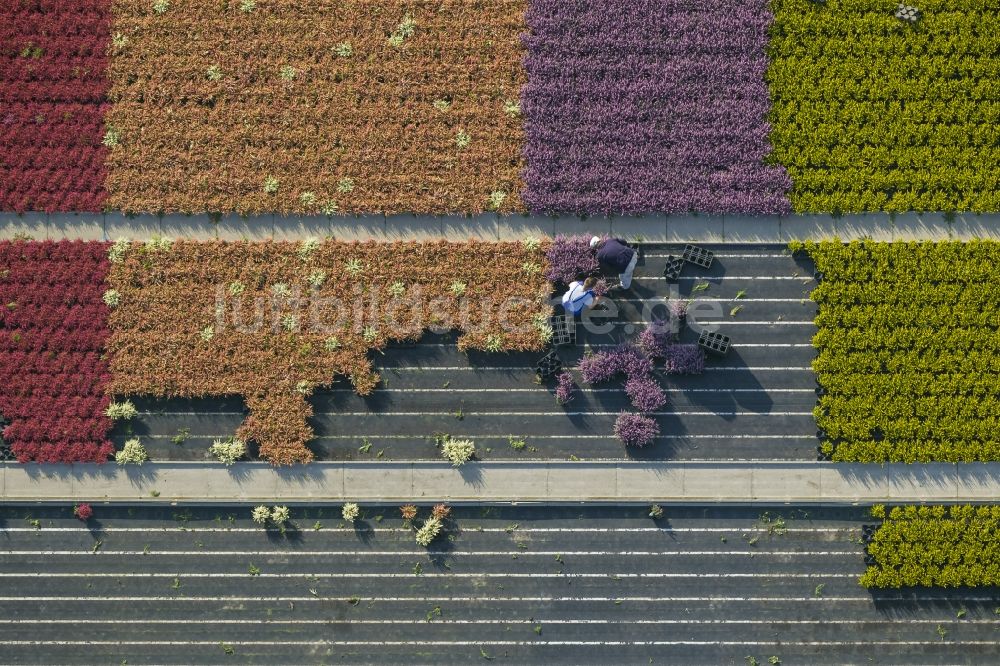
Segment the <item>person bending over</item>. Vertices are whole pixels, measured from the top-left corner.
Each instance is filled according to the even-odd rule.
[[[630,289],[634,271],[638,260],[638,253],[619,239],[611,239],[603,240],[595,235],[590,242],[590,248],[596,252],[596,257],[602,271],[608,273],[618,273],[622,288]]]
[[[562,297],[562,304],[566,313],[571,315],[575,318],[579,318],[584,310],[593,306],[600,298],[594,293],[594,288],[597,283],[597,279],[593,277],[589,277],[583,282],[575,281],[570,284],[568,290]]]

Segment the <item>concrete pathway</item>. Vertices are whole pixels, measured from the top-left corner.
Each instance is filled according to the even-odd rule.
[[[472,463],[456,469],[445,463],[421,462],[315,463],[294,468],[274,469],[258,462],[230,466],[199,463],[151,463],[123,469],[112,464],[63,466],[4,464],[0,471],[0,501],[38,501],[61,502],[89,501],[144,502],[388,502],[537,502],[570,503],[593,502],[861,504],[885,502],[979,502],[1000,500],[1000,464],[861,465],[822,463],[649,463],[608,461],[604,462]]]
[[[0,213],[0,238],[112,240],[122,237],[143,241],[155,235],[176,238],[239,240],[334,238],[341,240],[427,240],[441,238],[463,241],[472,238],[487,240],[511,240],[567,233],[608,233],[629,239],[641,239],[651,242],[752,243],[783,243],[793,240],[818,240],[836,237],[847,240],[869,237],[876,240],[968,240],[974,238],[1000,238],[1000,214],[972,214],[910,213],[891,216],[887,214],[766,216],[762,217],[651,214],[639,217],[590,218],[484,214],[477,216],[442,216],[398,215],[285,217],[268,215],[244,218],[233,214],[214,219],[206,215],[125,216],[120,213],[96,214],[26,214]]]

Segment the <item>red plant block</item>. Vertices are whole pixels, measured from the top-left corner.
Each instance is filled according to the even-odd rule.
[[[101,243],[0,241],[0,413],[7,424],[2,433],[19,462],[65,463],[106,461],[115,449],[107,437],[113,424],[104,414],[109,402],[105,390],[112,376],[104,356],[108,332],[109,309],[102,301],[108,269],[107,244]]]
[[[4,0],[0,2],[0,210],[27,211],[100,211],[108,194],[105,189],[107,148],[102,145],[109,81],[106,76],[110,38],[111,0],[64,0],[26,1]]]
[[[93,516],[93,510],[90,504],[86,503],[82,503],[74,506],[74,515],[80,520],[85,522]]]

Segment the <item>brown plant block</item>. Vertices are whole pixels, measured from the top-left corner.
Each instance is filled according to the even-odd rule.
[[[545,246],[532,250],[519,243],[415,243],[351,243],[326,241],[311,247],[307,242],[237,243],[181,241],[166,250],[134,242],[121,263],[113,264],[108,280],[121,296],[120,305],[111,312],[109,349],[113,394],[176,397],[244,395],[250,412],[238,435],[258,443],[263,457],[275,464],[307,463],[313,456],[306,444],[314,435],[306,420],[313,413],[306,396],[314,388],[330,384],[336,374],[348,376],[359,394],[371,394],[378,382],[367,353],[394,341],[419,338],[426,329],[458,330],[460,349],[484,349],[498,344],[503,350],[538,350],[544,346],[534,321],[540,313],[548,314],[549,285],[543,276]],[[326,277],[317,288],[309,283],[319,270]],[[456,280],[466,284],[462,297],[452,292]],[[507,300],[506,309],[491,304],[491,299]]]
[[[156,15],[151,0],[113,0],[113,31],[128,40],[113,49],[110,71],[112,106],[105,121],[122,137],[109,156],[109,206],[128,212],[162,211],[169,212],[234,211],[247,214],[266,212],[293,214],[319,213],[327,202],[335,202],[340,212],[476,213],[490,208],[490,194],[501,190],[507,194],[500,211],[520,210],[523,131],[520,115],[505,112],[505,102],[517,102],[526,77],[522,65],[525,0],[368,0],[258,1],[253,11],[241,12],[240,1],[171,0],[168,10]],[[414,22],[413,34],[394,47],[389,38],[408,14]],[[263,184],[268,176],[278,180],[277,192],[266,194]],[[455,142],[460,130],[468,134],[471,143],[462,149]],[[339,56],[335,49],[344,42],[352,45],[350,57]],[[294,68],[292,80],[282,80],[282,67]],[[446,111],[434,107],[436,99],[451,102]],[[353,191],[343,192],[342,179],[353,180]]]

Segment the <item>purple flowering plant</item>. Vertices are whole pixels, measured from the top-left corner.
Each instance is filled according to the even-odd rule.
[[[617,419],[614,426],[614,435],[627,446],[642,447],[651,443],[659,433],[659,427],[655,420],[644,415],[622,412]]]
[[[576,391],[576,385],[570,372],[564,371],[557,377],[557,385],[555,393],[556,400],[559,405],[566,405],[574,399]]]

